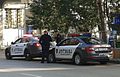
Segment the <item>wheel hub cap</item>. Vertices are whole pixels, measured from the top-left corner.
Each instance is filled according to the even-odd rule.
[[[80,63],[80,57],[81,56],[77,55],[75,57],[75,63],[78,64]]]

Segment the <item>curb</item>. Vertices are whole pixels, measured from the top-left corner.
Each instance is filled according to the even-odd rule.
[[[111,62],[110,63],[120,64],[120,59],[113,59],[109,61]]]

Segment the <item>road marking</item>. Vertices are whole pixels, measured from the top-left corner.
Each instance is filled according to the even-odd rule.
[[[21,75],[34,77],[43,77],[41,76],[40,76],[32,74],[24,73],[20,73]]]
[[[98,65],[96,66],[91,66],[94,67],[101,67],[99,68],[104,67],[108,67],[104,65]]]
[[[104,65],[100,65],[90,66],[93,67],[101,67],[99,68],[104,67],[119,67],[120,65],[120,64],[108,64]]]
[[[53,70],[54,71],[61,70],[65,70],[74,69],[72,68],[6,68],[8,69],[3,68],[5,69],[0,69],[0,72],[10,72],[23,71],[39,71],[43,70],[44,71],[48,71]]]

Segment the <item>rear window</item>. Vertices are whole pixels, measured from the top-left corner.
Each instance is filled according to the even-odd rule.
[[[39,42],[39,39],[36,37],[30,37],[30,41],[33,42]]]
[[[81,40],[82,40],[87,44],[103,44],[103,42],[98,39],[92,38],[81,38]]]

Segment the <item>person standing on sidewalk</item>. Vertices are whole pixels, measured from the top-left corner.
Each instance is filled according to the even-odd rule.
[[[41,63],[44,63],[45,57],[47,61],[47,63],[49,63],[48,55],[49,55],[50,41],[51,43],[52,39],[50,35],[49,36],[47,31],[44,31],[44,33],[40,38],[39,42],[42,46],[42,59]]]

